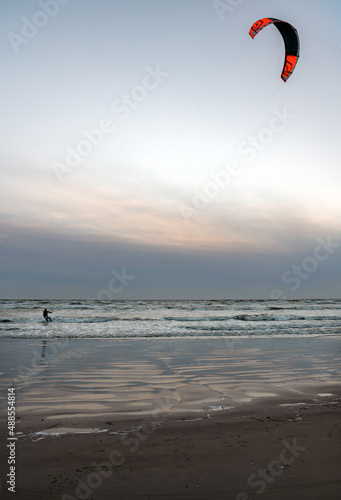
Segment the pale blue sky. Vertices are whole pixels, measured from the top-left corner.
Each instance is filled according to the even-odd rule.
[[[0,297],[95,297],[109,286],[113,268],[135,277],[119,293],[107,292],[108,298],[267,298],[278,288],[287,298],[340,296],[341,254],[340,145],[341,9],[340,1],[288,0],[242,0],[235,7],[222,0],[228,8],[219,16],[213,0],[39,0],[6,0],[0,4],[1,50],[1,197],[0,252],[2,273]],[[295,71],[286,84],[280,78],[284,55],[283,40],[274,25],[263,30],[253,41],[248,34],[251,24],[261,17],[275,17],[293,24],[299,32],[302,52]],[[320,238],[331,238],[335,244],[324,260],[311,262]],[[296,291],[292,267],[303,263],[307,269]],[[283,282],[283,274],[289,271],[292,281]]]

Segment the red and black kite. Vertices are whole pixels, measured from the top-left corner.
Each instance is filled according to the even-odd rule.
[[[274,18],[264,18],[255,22],[252,26],[249,32],[250,36],[253,38],[265,27],[271,24],[275,25],[281,34],[283,38],[285,46],[285,59],[281,77],[286,82],[293,72],[299,57],[300,46],[298,32],[291,24]]]

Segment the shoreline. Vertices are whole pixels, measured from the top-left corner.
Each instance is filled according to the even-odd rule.
[[[287,399],[277,399],[275,404],[255,405],[254,409],[241,407],[234,413],[222,410],[199,420],[195,414],[178,416],[161,413],[141,419],[108,421],[107,416],[58,419],[47,422],[51,432],[68,432],[57,436],[48,435],[35,441],[28,437],[21,438],[16,442],[18,457],[17,494],[26,499],[43,498],[70,500],[75,498],[103,500],[109,498],[130,499],[134,498],[147,499],[230,499],[243,500],[261,497],[265,499],[285,500],[289,495],[292,500],[304,498],[338,500],[341,488],[340,463],[340,442],[341,390],[337,395],[324,397],[314,403],[303,404],[289,403]],[[25,419],[29,430],[46,426],[46,421],[38,417]],[[92,428],[108,431],[80,434],[76,431],[88,431]]]
[[[57,341],[1,340],[2,388],[8,387],[14,379],[17,394],[16,447],[16,494],[26,500],[41,498],[54,500],[157,499],[247,500],[257,498],[268,500],[339,499],[341,488],[340,418],[341,412],[340,338],[311,338],[298,343],[293,340],[240,339],[236,342],[161,339],[125,340],[70,340],[63,350],[53,349]],[[0,422],[1,442],[6,443],[6,417],[2,410]],[[2,471],[8,470],[6,447],[1,446]],[[6,489],[6,482],[2,476],[3,498],[12,498]],[[19,375],[17,367],[26,368]]]

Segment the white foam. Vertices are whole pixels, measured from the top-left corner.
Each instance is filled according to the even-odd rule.
[[[57,437],[62,435],[71,434],[85,434],[98,433],[107,432],[107,429],[89,428],[61,428],[63,427],[55,429],[47,429],[43,431],[38,431],[30,434],[29,437],[34,439],[31,441],[36,442],[48,436]],[[24,436],[19,436],[22,437]]]
[[[279,404],[279,406],[287,407],[285,406],[293,406],[302,405],[306,405],[309,403],[303,402],[297,402],[299,403],[295,403]]]

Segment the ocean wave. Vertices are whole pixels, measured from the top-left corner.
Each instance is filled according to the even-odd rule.
[[[165,321],[169,321],[190,322],[197,322],[216,321],[228,321],[234,318],[231,316],[211,316],[191,317],[172,316],[170,317],[163,317],[164,322]]]
[[[267,322],[300,321],[334,321],[341,320],[341,316],[329,316],[325,315],[317,316],[307,316],[288,314],[243,314],[232,316],[216,316],[194,317],[179,317],[175,316],[162,318],[164,321],[183,322],[220,322],[229,322],[233,320],[242,321],[260,321]]]
[[[234,317],[234,319],[242,321],[286,321],[301,320],[305,320],[306,318],[302,316],[292,315],[281,315],[261,314],[255,315],[245,314],[241,314],[243,315],[238,315]]]
[[[5,323],[26,324],[64,324],[62,325],[71,324],[85,324],[106,323],[122,321],[123,322],[155,322],[160,320],[156,318],[132,317],[125,318],[114,316],[116,317],[100,317],[68,318],[53,318],[52,316],[52,321],[48,323],[43,319],[39,319],[32,317],[18,318],[10,320],[6,319],[0,320],[0,323]]]
[[[108,317],[78,318],[56,318],[52,321],[55,323],[72,324],[80,324],[85,323],[83,324],[101,323],[116,322],[120,321],[125,322],[138,322],[143,321],[148,322],[152,322],[159,321],[155,318],[133,317],[124,318],[115,316],[116,317]]]
[[[173,316],[158,318],[139,316],[128,317],[110,316],[66,317],[52,317],[52,324],[61,324],[65,325],[70,324],[76,324],[80,325],[84,324],[119,323],[137,323],[156,324],[167,326],[167,324],[175,325],[179,324],[179,328],[185,327],[186,324],[198,324],[202,329],[206,323],[222,323],[229,324],[237,322],[248,322],[283,323],[296,321],[301,323],[305,321],[307,325],[312,322],[330,322],[341,321],[341,315],[322,315],[306,316],[291,314],[277,314],[262,313],[258,314],[242,314],[231,316],[201,316],[197,317],[193,316],[186,317],[182,316]],[[11,323],[17,325],[47,324],[43,318],[29,317],[20,317],[10,319],[6,318],[0,319],[0,324],[4,325]]]
[[[278,322],[289,321],[308,321],[306,322],[315,321],[334,321],[341,320],[341,316],[309,316],[287,315],[264,314],[252,315],[245,314],[241,315],[234,316],[234,319],[244,321],[274,321]]]

